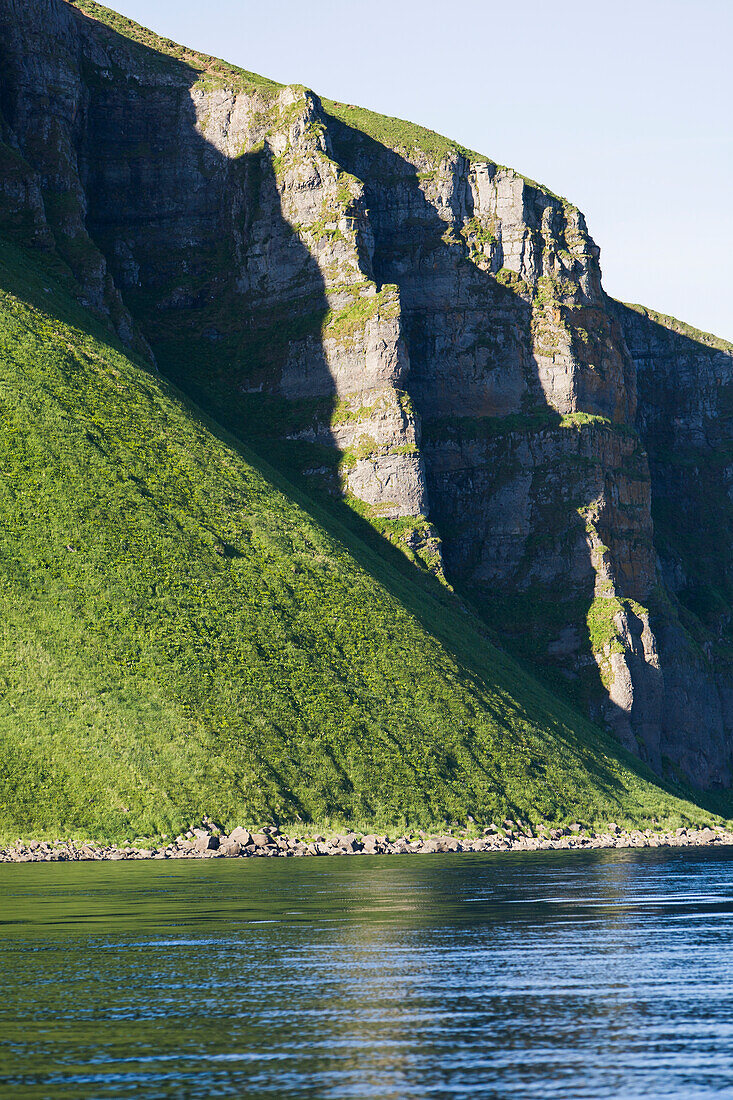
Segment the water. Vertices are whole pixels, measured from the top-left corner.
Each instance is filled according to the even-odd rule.
[[[733,848],[687,852],[661,850],[272,860],[19,865],[0,868],[0,1098],[133,1098],[408,1098],[685,1098],[733,1096]]]

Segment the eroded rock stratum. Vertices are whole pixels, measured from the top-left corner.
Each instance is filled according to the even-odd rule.
[[[602,290],[599,254],[578,208],[529,180],[428,131],[275,84],[176,46],[85,0],[1,0],[0,5],[0,226],[5,233],[59,258],[88,306],[108,318],[118,335],[226,424],[320,493],[344,499],[416,560],[465,593],[505,644],[577,698],[659,773],[684,775],[701,787],[729,786],[733,780],[733,679],[730,661],[733,347],[659,314],[611,301]]]

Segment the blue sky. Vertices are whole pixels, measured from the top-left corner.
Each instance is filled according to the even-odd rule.
[[[729,196],[733,162],[733,67],[729,58],[733,34],[732,0],[615,0],[614,4],[574,0],[499,2],[492,0],[370,0],[370,4],[337,0],[207,0],[119,0],[111,6],[170,38],[286,83],[303,83],[321,94],[421,123],[524,173],[572,200],[585,212],[591,233],[601,248],[606,291],[623,300],[642,303],[733,340],[733,204]]]

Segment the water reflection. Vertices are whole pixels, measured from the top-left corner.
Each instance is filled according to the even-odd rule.
[[[649,851],[345,858],[314,860],[4,866],[0,873],[0,1095],[23,1098],[232,1097],[685,1097],[733,1094],[733,864],[730,850],[679,852]]]

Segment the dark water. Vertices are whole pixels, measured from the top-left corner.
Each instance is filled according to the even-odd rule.
[[[664,851],[478,855],[0,866],[0,1097],[82,1098],[356,1097],[649,1098],[733,1096],[733,849],[687,853]]]

